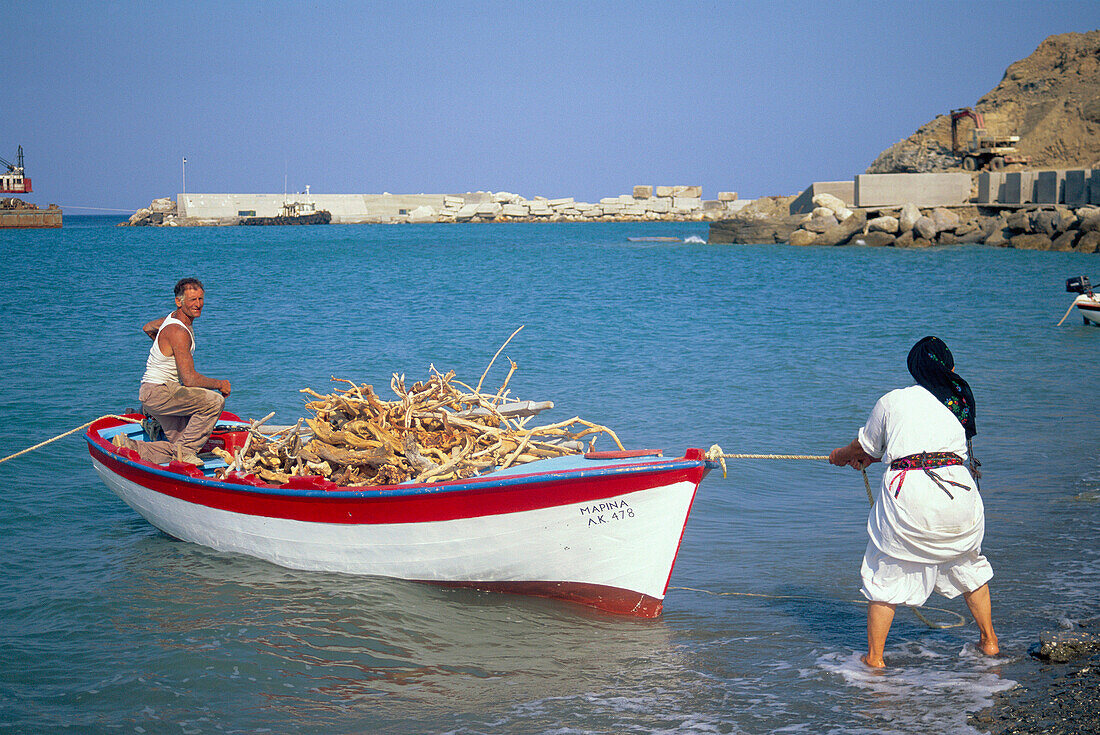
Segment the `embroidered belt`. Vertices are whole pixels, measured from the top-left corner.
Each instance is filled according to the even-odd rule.
[[[899,496],[906,473],[911,470],[923,471],[939,487],[947,494],[949,498],[955,498],[944,483],[959,487],[969,491],[971,486],[940,477],[933,472],[933,469],[964,464],[962,458],[954,452],[922,452],[893,460],[890,464],[889,469],[901,472],[894,478],[897,482],[897,488],[893,487],[894,479],[888,487],[894,491],[895,499]]]

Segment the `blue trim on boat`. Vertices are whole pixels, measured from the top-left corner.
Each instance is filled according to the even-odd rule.
[[[605,460],[587,460],[581,455],[545,459],[500,472],[482,476],[460,484],[434,484],[376,486],[362,489],[330,490],[290,489],[279,487],[259,487],[221,481],[210,478],[198,478],[139,463],[117,454],[112,454],[113,459],[140,471],[178,482],[212,488],[260,494],[308,498],[341,498],[398,497],[428,495],[531,484],[557,479],[584,479],[608,476],[667,471],[702,466],[712,469],[718,464],[706,460],[662,459],[655,461],[637,457]],[[83,436],[90,446],[102,452],[102,448],[94,443],[89,433]],[[600,466],[583,470],[583,463],[599,462]],[[98,432],[105,438],[109,428]],[[544,469],[551,464],[553,469]]]

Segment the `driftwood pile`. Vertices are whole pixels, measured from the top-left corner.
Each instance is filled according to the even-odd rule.
[[[624,448],[612,430],[579,418],[528,428],[531,417],[554,406],[551,402],[521,401],[510,397],[507,385],[517,367],[510,359],[511,368],[501,388],[495,394],[485,394],[455,379],[454,371],[442,375],[432,365],[429,379],[406,387],[404,376],[393,375],[390,386],[398,399],[386,402],[376,395],[372,386],[333,377],[333,381],[351,386],[325,395],[308,388],[300,390],[314,399],[304,406],[314,415],[276,433],[263,433],[261,425],[266,419],[253,423],[246,444],[233,455],[223,450],[215,450],[229,465],[219,476],[232,472],[255,475],[269,483],[282,484],[297,476],[321,476],[343,487],[390,485],[407,481],[431,482],[470,477],[481,473],[546,458],[578,453],[586,449],[582,439],[589,438],[589,452],[599,434],[607,434],[620,449]]]

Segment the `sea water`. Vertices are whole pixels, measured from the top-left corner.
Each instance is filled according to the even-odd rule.
[[[79,433],[0,465],[0,732],[164,733],[564,733],[967,732],[966,716],[1013,683],[1004,667],[1024,657],[1040,631],[1096,612],[1100,586],[1100,471],[1095,430],[1100,332],[1075,316],[1055,327],[1070,301],[1065,278],[1100,274],[1100,256],[963,246],[925,250],[707,245],[705,224],[514,224],[249,228],[118,228],[110,218],[68,218],[62,230],[0,233],[0,455],[7,455],[100,416],[133,408],[149,343],[140,326],[172,310],[171,286],[183,275],[206,284],[206,307],[196,325],[198,370],[233,382],[229,410],[289,424],[303,414],[303,387],[329,393],[333,376],[371,383],[385,396],[392,372],[423,379],[432,365],[474,384],[506,337],[523,325],[485,380],[495,388],[514,359],[513,396],[556,403],[547,421],[578,415],[612,427],[630,448],[661,448],[669,455],[717,443],[729,452],[822,454],[850,441],[881,393],[910,384],[904,358],[915,340],[932,333],[945,339],[977,398],[978,454],[988,521],[984,549],[996,572],[991,588],[1002,656],[982,657],[962,600],[931,599],[927,618],[966,626],[935,631],[900,609],[887,643],[885,674],[864,670],[865,612],[857,589],[868,505],[860,474],[819,461],[732,460],[728,478],[714,471],[701,484],[660,619],[612,617],[559,602],[372,578],[300,572],[174,540],[157,531],[110,493],[95,474]],[[684,243],[630,243],[635,236],[678,236]]]

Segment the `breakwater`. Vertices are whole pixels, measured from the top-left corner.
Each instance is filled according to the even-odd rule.
[[[790,198],[773,200],[769,206],[762,206],[762,199],[746,207],[735,217],[711,224],[708,241],[714,243],[760,244],[786,242],[796,246],[824,246],[855,245],[912,248],[975,243],[1021,249],[1067,251],[1094,253],[1100,249],[1100,206],[1092,205],[1077,207],[1031,205],[1010,209],[982,207],[977,205],[920,208],[909,202],[900,207],[860,208],[850,207],[838,197],[824,193],[813,197],[813,210],[806,214],[789,214]]]
[[[703,200],[701,186],[659,186],[641,185],[633,187],[632,193],[603,198],[593,203],[579,201],[573,197],[550,198],[538,196],[529,199],[510,192],[469,192],[462,194],[349,195],[301,194],[220,194],[186,193],[154,200],[146,207],[138,210],[126,224],[134,226],[184,226],[235,225],[248,218],[282,216],[287,208],[307,206],[311,211],[329,211],[333,223],[399,224],[403,223],[503,222],[715,221],[731,216],[748,202],[740,201],[736,192],[719,192],[716,200]]]

